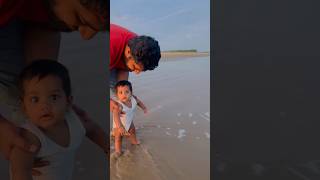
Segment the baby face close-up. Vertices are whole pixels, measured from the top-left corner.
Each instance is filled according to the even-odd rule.
[[[37,126],[43,129],[46,129],[55,125],[63,121],[66,112],[71,104],[71,97],[67,97],[65,92],[62,86],[62,82],[57,76],[49,75],[40,79],[39,77],[35,77],[29,80],[25,80],[23,84],[24,92],[22,102],[23,109],[25,113],[29,120]]]
[[[117,89],[117,95],[118,99],[122,102],[128,102],[130,99],[132,94],[130,90],[129,86],[118,86]]]

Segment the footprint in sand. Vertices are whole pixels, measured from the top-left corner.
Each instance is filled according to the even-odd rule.
[[[166,133],[168,136],[172,136],[170,135],[172,134],[166,131]]]
[[[198,123],[195,121],[193,121],[192,124],[195,125]]]
[[[185,136],[187,135],[185,135],[186,131],[185,129],[179,129],[178,136],[176,137],[180,139]]]
[[[170,130],[172,128],[167,128],[165,129]]]

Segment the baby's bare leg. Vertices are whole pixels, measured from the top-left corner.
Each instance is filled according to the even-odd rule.
[[[115,147],[115,152],[120,155],[122,152],[122,145],[121,147],[122,141],[122,137],[120,133],[117,128],[114,129]]]
[[[132,123],[129,130],[128,131],[130,135],[129,134],[129,138],[131,142],[131,144],[137,145],[141,143],[137,140],[136,134],[136,130],[134,124]]]

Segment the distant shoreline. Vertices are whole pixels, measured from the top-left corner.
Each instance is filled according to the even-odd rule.
[[[161,58],[166,59],[174,58],[189,57],[205,57],[210,56],[210,53],[208,52],[161,52]]]

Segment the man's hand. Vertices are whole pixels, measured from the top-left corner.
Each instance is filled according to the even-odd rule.
[[[119,132],[121,136],[126,136],[130,135],[125,129],[123,126],[120,126],[118,129]]]
[[[120,112],[120,114],[124,114],[124,112],[122,111],[122,107],[123,108],[121,104],[117,102],[112,99],[110,99],[110,112]]]
[[[22,137],[20,136],[19,132],[19,128],[17,128],[14,124],[10,122],[5,119],[0,115],[0,150],[1,154],[3,154],[7,160],[9,160],[10,154],[13,147],[16,146],[26,151],[32,152],[36,152],[38,148],[37,147],[37,146],[31,144]]]
[[[49,161],[46,161],[40,158],[39,158],[35,159],[35,160],[33,164],[32,175],[35,176],[41,176],[42,174],[40,171],[35,169],[36,168],[45,167],[43,166],[48,166],[50,164]]]

